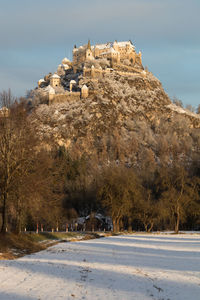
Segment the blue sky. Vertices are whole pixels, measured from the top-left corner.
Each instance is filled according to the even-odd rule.
[[[56,71],[58,65],[65,56],[71,58],[71,54],[74,44],[80,45],[90,39],[92,44],[116,40],[132,40],[136,47],[137,51],[141,50],[143,55],[143,64],[160,79],[166,91],[171,98],[176,97],[183,101],[185,105],[190,104],[196,107],[200,102],[200,86],[199,82],[200,56],[200,0],[79,0],[0,0],[0,90],[11,88],[14,94],[18,96],[24,96],[27,90],[32,89],[37,85],[37,81],[47,73]]]

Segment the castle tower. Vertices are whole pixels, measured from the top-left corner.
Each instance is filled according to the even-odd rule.
[[[91,50],[91,44],[89,39],[88,42],[87,49]]]
[[[94,59],[93,54],[91,48],[91,44],[89,39],[88,42],[88,43],[86,51],[86,60],[89,60]]]
[[[61,84],[61,79],[59,75],[55,74],[53,74],[50,78],[50,85],[53,87],[59,87]]]
[[[142,66],[142,54],[140,50],[139,52],[139,57],[140,63]]]
[[[45,90],[48,94],[49,105],[53,102],[55,95],[55,90],[54,89],[50,84]]]
[[[117,63],[119,60],[119,52],[118,52],[115,50],[114,50],[113,46],[110,50],[110,55],[112,64]]]
[[[38,87],[40,88],[41,87],[44,82],[45,84],[45,80],[44,79],[40,79],[38,82]]]
[[[113,44],[113,48],[115,51],[119,51],[118,50],[119,46],[118,48],[118,43],[116,39]]]
[[[70,92],[72,92],[73,85],[76,85],[76,81],[75,80],[71,80],[70,83]]]
[[[81,89],[81,97],[85,99],[86,98],[87,98],[89,93],[88,92],[88,87],[85,85],[83,85]]]
[[[91,77],[94,78],[95,76],[94,64],[93,66],[92,64],[91,71]]]

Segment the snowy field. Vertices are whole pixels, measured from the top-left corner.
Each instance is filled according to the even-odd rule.
[[[103,238],[94,240],[66,243],[61,243],[44,251],[12,261],[0,261],[0,299],[5,300],[10,299],[14,300],[43,299],[53,300],[62,299],[72,299],[109,300],[113,299],[124,300],[134,299],[137,300],[155,299],[166,300],[196,300],[200,299],[200,234],[186,234],[176,235],[164,234],[154,235],[136,234]]]

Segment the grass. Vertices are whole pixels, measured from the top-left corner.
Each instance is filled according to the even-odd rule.
[[[37,234],[34,232],[35,233],[30,232],[25,234],[29,240],[34,241],[32,242],[58,241],[68,241],[76,239],[77,240],[80,236],[82,240],[83,239],[87,239],[88,237],[93,238],[97,238],[101,236],[97,233],[78,232],[52,232],[54,233],[48,232],[41,232]]]
[[[0,252],[1,254],[0,259],[11,259],[35,252],[40,251],[45,249],[44,245],[35,242],[30,240],[26,235],[22,234],[17,235],[10,233],[6,233],[4,234],[0,234]]]
[[[49,246],[63,241],[73,241],[93,239],[102,237],[102,235],[98,233],[94,232],[52,232],[54,233],[46,232],[37,233],[33,232],[28,232],[26,233],[22,233],[18,235],[11,233],[0,234],[0,259],[13,259],[29,254],[40,251],[45,249]],[[111,234],[107,233],[103,234],[104,237]]]

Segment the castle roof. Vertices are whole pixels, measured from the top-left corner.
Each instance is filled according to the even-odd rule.
[[[60,76],[58,74],[54,74],[49,78],[55,78],[60,79]]]
[[[109,43],[103,44],[97,44],[95,47],[101,50],[111,48],[112,47],[112,43],[110,41]]]
[[[62,64],[62,67],[65,69],[69,69],[70,68],[68,64]]]
[[[62,61],[63,66],[65,64],[71,63],[70,62],[70,60],[69,59],[65,57]]]
[[[129,41],[125,41],[117,42],[118,41],[103,43],[105,44],[97,44],[92,46],[91,47],[89,43],[89,47],[92,51],[93,50],[96,48],[100,50],[104,50],[107,51],[107,50],[112,48],[113,46],[117,46],[121,48],[123,48],[127,46],[127,44],[130,48],[135,49],[135,47],[129,39]],[[84,50],[88,49],[88,44],[84,45],[82,45],[78,48],[74,48],[73,52],[74,51],[86,51]]]
[[[82,86],[82,90],[88,90],[88,88],[85,84]]]
[[[76,81],[75,80],[71,80],[70,83],[71,84],[76,84]]]
[[[136,48],[132,45],[131,41],[124,41],[120,42],[114,41],[116,42],[109,42],[105,44],[97,44],[95,47],[101,50],[106,49],[112,48],[114,44],[115,45],[118,45],[120,47],[126,47],[126,45],[128,45],[132,47],[132,48]]]
[[[117,53],[117,50],[116,52],[112,46],[109,51],[111,53]]]
[[[130,41],[126,41],[122,42],[117,42],[117,45],[120,47],[126,47],[126,45],[130,45],[131,47],[135,48]]]

